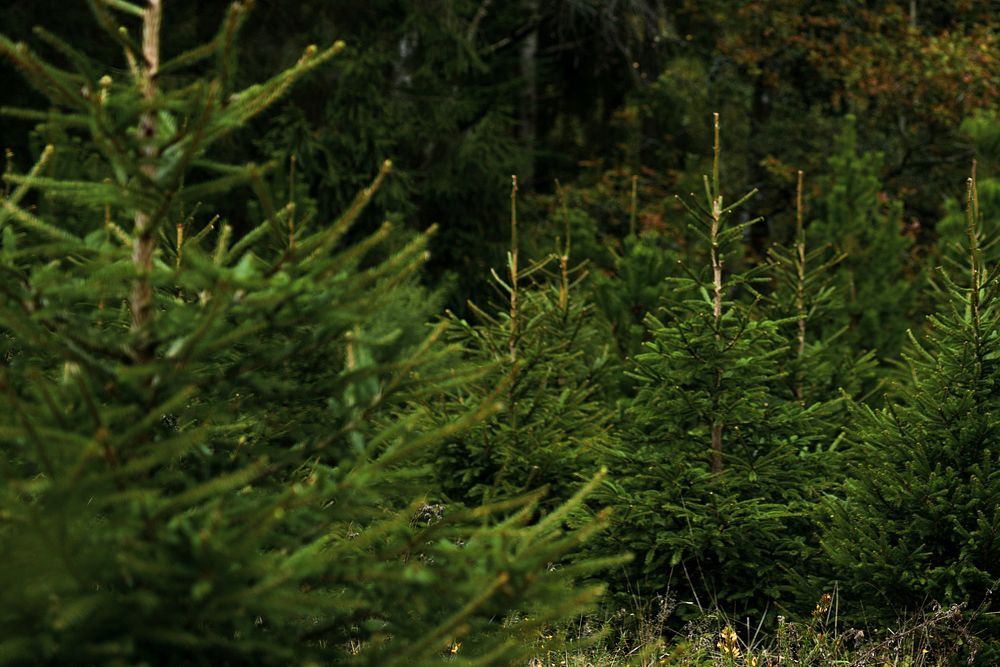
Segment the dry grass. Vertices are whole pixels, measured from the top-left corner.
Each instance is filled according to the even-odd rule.
[[[663,639],[666,622],[674,606],[670,599],[659,598],[646,608],[628,613],[621,611],[603,623],[592,618],[580,620],[575,626],[540,637],[536,656],[529,663],[529,667],[655,667],[944,667],[964,658],[971,664],[978,643],[968,630],[969,620],[960,605],[931,609],[924,615],[872,636],[861,630],[842,626],[837,614],[837,597],[824,593],[807,621],[791,622],[779,616],[776,628],[769,633],[745,620],[741,625],[718,612],[707,614],[686,627],[684,632],[668,640]],[[558,642],[569,637],[586,641],[607,626],[632,628],[633,636],[607,636],[586,648],[572,649],[573,641]],[[562,646],[557,649],[546,649],[550,642]]]

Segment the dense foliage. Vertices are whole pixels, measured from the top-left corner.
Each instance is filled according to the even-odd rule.
[[[712,641],[669,639],[689,621],[748,616],[802,664],[880,656],[919,634],[911,654],[995,664],[1000,648],[993,590],[1000,581],[1000,312],[997,300],[1000,229],[997,14],[978,0],[695,2],[564,0],[205,2],[189,0],[35,0],[0,15],[0,138],[8,149],[0,212],[0,664],[523,664],[576,643],[609,641],[570,620],[591,613],[635,659],[694,664],[750,664],[765,652],[724,623]],[[850,625],[882,643],[851,649],[837,632]],[[622,609],[672,608],[654,626]]]
[[[112,29],[134,67],[132,77],[117,81],[81,54],[66,71],[3,38],[0,46],[61,112],[51,119],[95,151],[95,178],[77,181],[43,176],[51,145],[28,175],[7,174],[15,189],[4,201],[2,322],[4,476],[0,554],[4,560],[0,606],[0,653],[5,661],[35,664],[393,664],[430,659],[463,641],[486,662],[504,665],[526,650],[522,640],[540,625],[580,608],[596,591],[571,587],[573,570],[548,567],[583,539],[584,533],[561,534],[559,517],[570,505],[534,521],[538,496],[522,495],[499,505],[447,510],[427,504],[429,478],[407,463],[497,409],[493,401],[477,401],[431,430],[422,427],[420,404],[477,374],[452,368],[455,348],[436,344],[443,328],[417,334],[424,318],[401,319],[400,297],[424,298],[411,279],[424,257],[427,237],[420,235],[387,257],[379,257],[389,225],[350,245],[342,239],[391,168],[388,162],[339,219],[322,225],[296,219],[295,203],[276,207],[255,165],[231,166],[208,158],[211,147],[280,97],[293,82],[343,50],[340,41],[324,51],[310,45],[296,65],[261,84],[230,91],[225,76],[245,6],[234,5],[213,42],[160,63],[160,7],[152,2],[142,15],[141,46]],[[265,220],[240,238],[196,209],[198,200],[240,182],[254,183]],[[30,188],[76,207],[76,219],[41,219],[23,205]],[[217,77],[179,84],[166,74],[199,58],[218,57]],[[111,21],[113,7],[97,6],[97,19]],[[531,611],[500,626],[494,618]]]

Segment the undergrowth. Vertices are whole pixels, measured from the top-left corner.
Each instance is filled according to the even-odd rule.
[[[924,613],[902,620],[893,628],[857,628],[843,624],[838,614],[839,595],[823,593],[807,620],[794,621],[778,615],[775,627],[768,628],[752,619],[735,619],[719,611],[706,613],[677,631],[667,629],[676,602],[670,596],[660,596],[641,608],[582,618],[558,632],[542,633],[529,667],[650,667],[663,665],[677,667],[937,667],[973,663],[981,642],[970,632],[971,621],[981,610],[970,612],[961,605],[929,607]],[[547,644],[561,638],[558,650],[547,649]],[[573,649],[574,641],[588,643],[588,647]]]

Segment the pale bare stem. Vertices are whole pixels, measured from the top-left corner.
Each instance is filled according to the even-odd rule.
[[[719,129],[719,113],[713,113],[714,126],[713,167],[711,190],[711,229],[710,233],[711,251],[711,259],[713,271],[714,296],[713,301],[717,340],[720,335],[719,328],[722,312],[722,291],[723,283],[722,262],[719,250],[719,235],[723,210],[723,200],[720,192],[719,177],[719,160],[720,152]]]
[[[715,197],[713,201],[712,218],[710,233],[711,237],[711,259],[713,271],[713,310],[716,326],[716,338],[720,336],[718,329],[722,314],[723,268],[723,263],[720,256],[720,250],[718,238],[721,220],[721,197]]]
[[[718,235],[721,220],[722,202],[721,196],[716,195],[713,200],[711,231],[711,259],[713,270],[713,311],[715,323],[716,339],[721,340],[722,295],[723,282],[722,263],[719,253]],[[712,442],[712,472],[718,473],[722,471],[722,459],[723,445],[722,438],[723,424],[718,421],[713,421],[711,434]],[[715,387],[716,397],[721,392],[722,382],[722,368],[715,368]]]
[[[511,203],[511,218],[510,222],[511,232],[511,245],[509,261],[510,294],[510,325],[509,348],[510,358],[512,363],[517,361],[518,317],[518,248],[517,225],[517,195],[518,189],[517,176],[512,174]]]
[[[345,362],[346,368],[349,372],[355,370],[357,365],[354,344],[354,339],[358,332],[357,327],[354,330],[350,331],[345,335],[346,342]]]
[[[568,255],[564,253],[560,257],[560,269],[561,277],[559,299],[560,310],[565,316],[568,306],[569,275],[568,274]]]
[[[140,117],[138,131],[141,147],[143,174],[151,180],[155,178],[157,151],[155,139],[156,129],[156,117],[152,105],[156,92],[156,79],[160,63],[160,31],[162,15],[161,0],[149,0],[143,16],[143,55],[144,61],[141,71],[141,83],[143,95],[150,108]],[[153,297],[149,278],[155,246],[155,236],[151,227],[150,211],[140,209],[136,212],[134,221],[135,233],[133,245],[133,263],[137,272],[131,300],[132,328],[138,332],[144,334],[151,318]],[[142,335],[136,354],[139,360],[149,359],[148,335]]]
[[[807,316],[805,305],[806,256],[802,209],[803,181],[804,177],[803,172],[799,169],[798,174],[796,194],[796,243],[797,257],[796,266],[797,272],[796,303],[798,323],[798,343],[797,354],[801,359],[805,350]],[[803,400],[804,396],[803,378],[799,377],[796,387],[796,394],[799,401]]]
[[[559,297],[560,309],[564,317],[567,315],[569,283],[568,263],[571,246],[571,229],[565,195],[557,179],[556,183],[557,193],[559,198],[563,215],[565,242],[560,255],[560,273],[561,277]]]
[[[711,246],[710,251],[713,274],[713,310],[716,340],[721,340],[721,328],[723,293],[723,263],[720,253],[719,236],[723,212],[723,200],[719,190],[719,117],[717,112],[714,116],[714,153],[712,187],[710,240]],[[713,419],[711,434],[712,444],[712,472],[717,473],[722,471],[723,463],[723,423]],[[715,392],[717,398],[722,389],[722,368],[715,368]]]
[[[151,98],[154,92],[155,77],[158,73],[160,61],[160,30],[162,18],[162,0],[147,0],[148,4],[143,17],[143,53],[146,69],[144,79],[146,89],[145,93],[147,98]]]
[[[971,175],[967,184],[966,210],[967,224],[967,233],[970,241],[971,287],[970,297],[972,314],[978,328],[980,318],[979,290],[980,286],[980,271],[978,257],[979,250],[978,243],[978,197],[976,181],[976,161],[973,159]]]
[[[176,267],[180,268],[182,261],[182,254],[183,248],[185,227],[183,223],[178,223],[176,226],[176,244],[177,248]]]
[[[510,282],[510,324],[509,351],[512,377],[507,389],[507,405],[509,424],[512,440],[512,452],[516,452],[519,447],[518,419],[515,392],[516,386],[519,328],[518,273],[517,201],[518,183],[516,175],[512,175],[511,200],[511,244],[509,260]],[[495,483],[497,488],[506,468],[506,463],[498,474]]]

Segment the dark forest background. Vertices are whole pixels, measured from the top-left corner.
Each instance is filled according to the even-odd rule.
[[[462,275],[453,300],[460,305],[502,259],[507,236],[505,214],[509,174],[518,174],[522,193],[552,194],[556,183],[613,192],[627,209],[631,175],[638,175],[644,225],[654,225],[677,212],[662,200],[698,185],[711,141],[711,112],[722,114],[725,141],[724,168],[732,191],[761,190],[754,209],[765,221],[751,229],[753,250],[790,238],[796,171],[803,170],[814,193],[828,170],[828,152],[847,115],[856,117],[858,150],[881,153],[878,175],[882,193],[902,202],[906,227],[924,246],[932,243],[945,200],[960,196],[975,148],[961,123],[997,105],[996,5],[988,1],[832,2],[779,1],[759,3],[566,0],[553,1],[277,2],[259,0],[247,26],[236,78],[243,83],[295,62],[302,44],[346,40],[350,56],[344,66],[315,74],[223,150],[233,159],[262,161],[296,155],[302,187],[314,201],[317,217],[332,220],[385,158],[394,160],[395,174],[366,214],[370,226],[387,217],[419,230],[439,223],[430,280]],[[26,35],[40,22],[57,35],[72,35],[112,59],[116,47],[102,43],[86,4],[35,0],[6,7],[2,21],[7,34]],[[214,35],[227,2],[174,0],[164,21],[171,48],[179,52]],[[24,168],[31,156],[24,125],[9,121],[0,129],[2,142]],[[30,106],[39,101],[9,67],[0,74],[7,106]],[[627,234],[620,218],[605,210],[596,233],[608,243]],[[245,210],[225,210],[223,217],[245,223]]]

